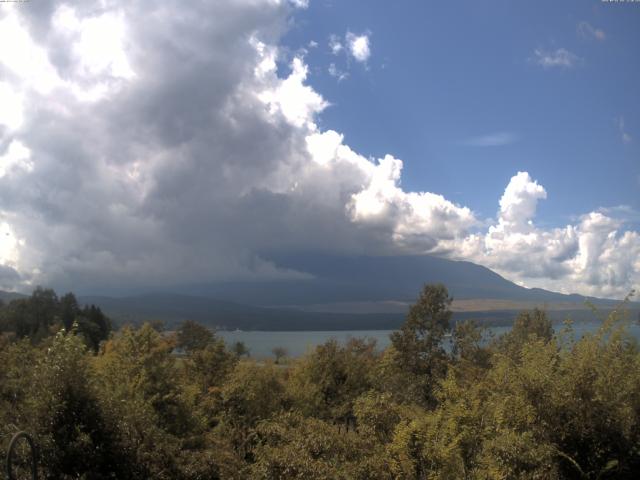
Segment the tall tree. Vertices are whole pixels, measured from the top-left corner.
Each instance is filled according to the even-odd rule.
[[[183,349],[189,353],[198,350],[202,350],[214,343],[215,339],[214,333],[206,327],[192,320],[185,320],[178,329],[177,334],[177,347]]]
[[[395,357],[399,367],[413,376],[421,391],[422,400],[428,403],[433,403],[433,388],[436,381],[445,375],[447,367],[447,355],[442,345],[445,334],[450,330],[450,321],[452,313],[450,307],[452,300],[445,286],[441,284],[425,285],[415,304],[411,306],[406,320],[399,331],[394,332],[391,336],[392,345],[396,352]]]
[[[80,309],[76,298],[73,293],[70,292],[60,297],[59,306],[60,318],[62,322],[64,327],[67,331],[71,330],[73,323],[76,319],[80,313]]]

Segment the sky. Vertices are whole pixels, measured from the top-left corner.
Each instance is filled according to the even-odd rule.
[[[593,1],[388,2],[311,0],[138,1],[105,0],[92,3],[51,1],[0,3],[0,288],[21,291],[45,284],[61,289],[98,292],[118,288],[160,288],[220,280],[309,278],[306,272],[286,270],[270,260],[269,253],[284,251],[361,255],[427,254],[479,263],[524,286],[621,299],[640,282],[640,3]]]

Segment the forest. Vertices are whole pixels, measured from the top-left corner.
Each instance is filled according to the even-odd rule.
[[[631,320],[623,304],[605,317],[597,331],[577,339],[569,320],[555,329],[543,310],[524,311],[515,317],[512,330],[498,338],[487,338],[480,325],[470,322],[451,325],[450,294],[442,284],[425,285],[400,328],[391,335],[391,345],[381,352],[371,340],[354,338],[344,345],[331,340],[298,358],[286,358],[286,352],[278,349],[273,360],[253,359],[240,349],[227,346],[212,330],[187,320],[175,331],[164,331],[160,322],[115,328],[97,306],[80,306],[72,293],[59,297],[52,290],[38,289],[29,297],[0,305],[0,445],[4,452],[13,433],[26,430],[37,443],[40,479],[352,479],[356,480],[431,479],[636,479],[640,470],[640,351],[638,343],[626,330]]]

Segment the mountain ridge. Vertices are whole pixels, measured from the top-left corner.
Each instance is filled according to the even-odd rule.
[[[473,318],[482,322],[509,324],[519,311],[539,307],[547,310],[554,321],[558,321],[570,316],[575,319],[588,318],[593,315],[585,302],[591,302],[601,308],[609,310],[618,304],[617,300],[601,299],[574,294],[568,295],[537,288],[529,289],[517,285],[485,267],[464,261],[456,261],[427,256],[404,256],[384,257],[307,254],[283,254],[269,257],[278,267],[308,273],[310,278],[299,280],[224,282],[178,287],[174,290],[154,290],[122,296],[94,295],[77,295],[81,305],[95,304],[120,323],[137,323],[147,320],[163,320],[172,326],[188,318],[220,329],[271,330],[346,330],[393,329],[401,325],[411,304],[415,301],[423,285],[427,283],[444,283],[454,299],[452,306],[455,321]],[[0,292],[5,301],[22,297],[18,293]],[[634,310],[640,308],[640,304],[630,304]]]

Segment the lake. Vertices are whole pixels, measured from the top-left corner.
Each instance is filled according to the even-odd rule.
[[[375,339],[380,350],[386,348],[390,342],[389,336],[392,330],[360,330],[358,331],[282,331],[278,332],[270,331],[218,331],[217,334],[229,345],[238,341],[244,342],[252,357],[257,358],[273,357],[272,350],[276,347],[284,347],[287,351],[289,356],[296,357],[301,355],[332,338],[343,344],[351,338],[368,338]],[[575,338],[579,338],[585,334],[596,331],[600,324],[599,322],[580,322],[573,325]],[[511,327],[488,327],[485,334],[498,336],[508,331]],[[636,339],[640,340],[640,325],[635,323],[629,326],[629,331]],[[558,331],[562,328],[562,324],[554,325],[554,329]]]

